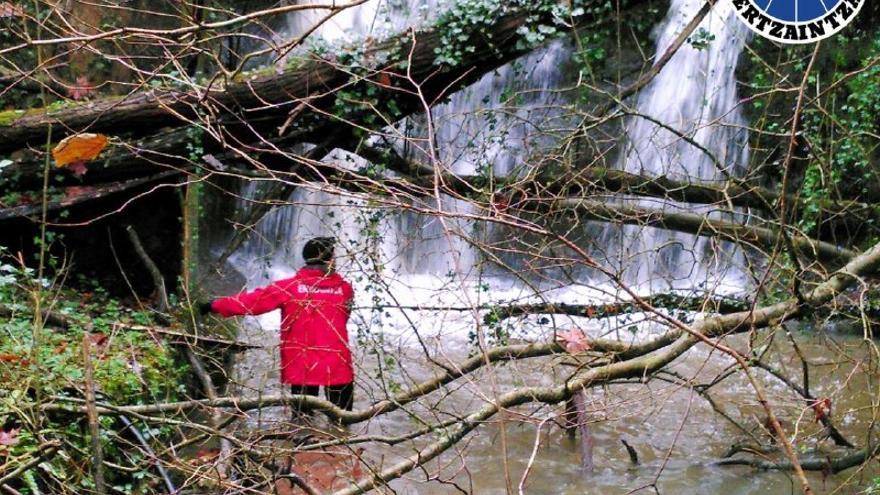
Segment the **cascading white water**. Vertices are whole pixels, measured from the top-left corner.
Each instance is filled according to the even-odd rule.
[[[364,208],[367,199],[336,195],[302,185],[289,198],[290,206],[274,209],[259,223],[254,234],[230,260],[245,277],[250,288],[293,274],[302,263],[300,252],[307,239],[320,235],[334,235],[340,240],[338,268],[356,287],[356,305],[365,308],[355,312],[356,332],[371,332],[381,327],[398,335],[403,345],[414,342],[413,331],[401,313],[381,314],[365,309],[378,301],[385,304],[468,306],[487,297],[476,279],[480,263],[476,252],[464,238],[478,238],[473,225],[453,220],[443,222],[431,216]],[[533,126],[554,119],[562,96],[550,92],[563,84],[558,67],[572,55],[569,46],[560,40],[521,58],[517,66],[507,65],[483,76],[478,82],[452,95],[449,101],[431,109],[440,166],[459,174],[472,174],[480,168],[501,175],[508,173],[544,140]],[[335,17],[316,32],[323,40],[337,42],[369,37],[378,38],[426,21],[429,12],[438,13],[440,2],[409,0],[392,5],[384,0],[374,0]],[[233,371],[233,383],[239,384],[241,394],[278,392],[277,313],[261,317],[242,327],[240,338],[264,347],[242,353]],[[445,318],[420,318],[418,330],[441,339],[444,334],[454,333],[462,343],[474,326],[465,313],[452,324]],[[425,137],[425,117],[413,116],[397,126],[404,138],[394,145],[406,156],[422,160],[425,155],[408,145],[408,137]],[[311,27],[318,17],[312,14],[298,14],[290,16],[287,36],[291,38]],[[499,280],[492,281],[493,299],[522,297],[522,289]],[[492,109],[510,103],[501,101],[502,96],[537,89],[515,108],[506,108],[508,115]],[[443,196],[441,203],[444,212],[470,211],[470,204]],[[257,186],[249,183],[241,195],[251,197]],[[586,288],[568,292],[572,300],[582,297]],[[425,199],[424,207],[437,208],[436,201]],[[327,159],[339,160],[339,154]]]
[[[303,185],[289,198],[291,205],[274,209],[258,225],[255,233],[230,261],[247,277],[250,288],[293,274],[302,263],[300,251],[307,238],[332,234],[341,240],[339,270],[355,284],[358,310],[353,318],[358,331],[378,328],[395,334],[403,345],[413,342],[416,329],[448,346],[451,337],[462,343],[475,324],[474,313],[420,314],[418,330],[400,312],[378,313],[368,309],[378,304],[471,306],[491,300],[535,299],[539,295],[510,277],[484,278],[482,258],[463,237],[479,241],[487,234],[468,222],[442,221],[435,217],[368,208],[368,199],[337,195]],[[724,176],[714,165],[721,162],[729,175],[741,172],[748,155],[743,118],[737,106],[734,70],[747,34],[724,1],[719,3],[701,26],[716,38],[701,50],[686,43],[633,104],[635,111],[662,122],[707,150],[701,150],[677,135],[637,116],[627,120],[619,167],[632,172],[702,181],[717,180]],[[557,41],[489,74],[432,110],[439,165],[462,175],[488,169],[497,175],[518,174],[517,165],[554,141],[541,133],[542,128],[559,127],[560,107],[569,102],[559,88],[570,82],[559,68],[574,55],[569,43]],[[589,237],[603,247],[608,264],[621,263],[627,280],[643,289],[696,289],[696,285],[736,279],[736,251],[714,249],[714,245],[700,238],[652,229],[588,223]],[[376,0],[336,17],[316,33],[330,40],[382,35],[428,18],[420,0],[409,0],[393,7]],[[266,345],[264,349],[244,353],[235,369],[235,381],[266,394],[277,388],[277,315],[269,315],[243,331],[243,338]],[[598,280],[578,279],[541,288],[540,298],[569,303],[608,299],[617,290]],[[657,30],[657,52],[661,54],[702,5],[702,0],[673,0],[668,16]],[[415,116],[396,126],[403,135],[425,137],[424,116]],[[311,25],[315,17],[297,14],[289,20],[291,38]],[[498,112],[502,95],[527,90],[527,100]],[[469,204],[445,198],[442,203],[444,211],[469,211]],[[397,148],[414,159],[425,159],[402,139]],[[688,207],[660,202],[659,207],[674,209]],[[252,194],[252,185],[243,194]]]
[[[631,116],[626,125],[625,145],[618,167],[634,173],[708,182],[741,173],[748,157],[747,134],[737,102],[734,71],[748,31],[735,19],[731,7],[722,1],[698,28],[715,37],[700,48],[686,43],[659,74],[640,94],[632,110],[662,123],[676,132],[671,132],[643,117]],[[465,176],[490,169],[496,175],[516,174],[524,159],[552,146],[554,139],[542,134],[541,127],[553,127],[561,106],[569,103],[565,93],[556,91],[568,81],[560,67],[574,55],[570,45],[559,40],[491,73],[432,109],[439,163],[433,164]],[[717,282],[734,277],[739,254],[702,238],[647,228],[589,224],[588,237],[599,240],[603,256],[624,275],[626,281],[647,291],[673,288],[686,289],[685,284]],[[394,273],[446,275],[450,270],[472,275],[471,267],[480,263],[480,257],[461,236],[481,240],[473,225],[406,213],[382,212],[374,229],[383,233],[378,251],[384,267]],[[329,194],[299,190],[290,199],[294,206],[273,211],[262,223],[240,259],[270,255],[272,265],[298,265],[297,252],[308,236],[342,233],[352,250],[362,249],[363,224],[349,221],[343,229],[339,221],[365,215],[342,207],[347,199]],[[382,37],[411,25],[420,25],[448,5],[442,1],[410,0],[398,3],[376,0],[343,12],[321,26],[313,36],[335,42]],[[657,30],[657,53],[663,53],[703,4],[696,0],[673,0],[667,17]],[[289,38],[305,32],[320,18],[317,12],[304,12],[289,16]],[[419,138],[422,144],[426,135],[425,116],[415,116],[396,126],[403,136]],[[407,139],[400,139],[397,147],[410,158],[426,161],[424,150],[417,150]],[[500,98],[520,91],[528,96],[511,111]],[[469,211],[469,204],[446,198],[440,204],[448,211]],[[694,208],[655,201],[639,203],[662,209]]]
[[[432,107],[438,163],[434,164],[457,174],[469,175],[488,170],[497,175],[508,175],[529,155],[550,141],[536,126],[561,127],[553,124],[559,113],[558,105],[566,103],[564,95],[556,91],[563,83],[565,76],[559,69],[572,55],[570,45],[557,41],[524,57],[515,64],[508,64],[483,76],[478,82],[452,95],[448,102]],[[352,252],[363,248],[364,224],[362,202],[330,194],[301,188],[288,199],[293,206],[275,210],[265,217],[237,260],[261,259],[262,264],[296,266],[302,262],[297,254],[309,236],[336,234]],[[423,215],[384,211],[375,229],[383,234],[378,247],[383,266],[394,274],[444,276],[451,271],[467,276],[473,273],[472,267],[479,264],[479,255],[463,237],[475,239],[477,235],[473,225],[452,220],[441,221]],[[319,37],[320,42],[344,43],[360,39],[378,39],[414,26],[420,26],[455,1],[405,0],[401,2],[374,0],[347,10],[322,25],[311,37]],[[426,161],[427,153],[422,144],[427,134],[425,116],[412,116],[396,126],[401,137],[394,145],[409,158]],[[288,17],[288,38],[293,38],[309,29],[322,18],[320,13],[306,11]],[[471,211],[471,204],[444,196],[440,203],[442,210],[450,213]],[[517,102],[516,107],[500,99],[527,90],[524,102]],[[436,202],[428,198],[423,205],[428,209],[438,208]],[[253,195],[254,185],[247,185],[243,196]],[[348,219],[347,227],[342,227],[341,219]],[[419,140],[420,146],[414,146],[412,137]],[[358,270],[353,262],[347,268]],[[327,159],[338,160],[339,154]]]
[[[740,54],[748,37],[748,28],[736,20],[732,5],[719,1],[691,37],[691,42],[682,46],[666,66],[640,93],[625,128],[625,147],[617,166],[625,171],[652,177],[666,176],[671,179],[702,183],[723,182],[727,177],[742,175],[748,160],[748,134],[736,92],[735,72]],[[615,227],[599,226],[604,245],[617,245],[617,250],[610,257],[624,275],[624,280],[646,292],[671,289],[686,290],[701,284],[708,291],[717,290],[719,285],[739,285],[742,254],[738,249],[705,238],[648,227]],[[699,0],[673,0],[667,17],[657,29],[656,53],[663,54],[704,4]],[[641,206],[673,212],[705,213],[720,218],[708,208],[653,199],[627,201]]]
[[[626,171],[654,176],[665,175],[671,178],[701,181],[723,180],[725,174],[739,175],[746,165],[748,154],[746,124],[737,98],[734,72],[749,31],[743,24],[735,20],[732,6],[725,2],[719,2],[691,37],[693,43],[684,45],[653,80],[639,94],[635,111],[659,121],[702,146],[708,153],[645,118],[632,117],[627,129],[628,144],[622,166]],[[696,0],[673,0],[668,16],[658,29],[656,54],[664,53],[705,2]],[[717,167],[709,153],[718,160]],[[700,30],[705,34],[701,40]],[[699,45],[702,40],[708,45]]]

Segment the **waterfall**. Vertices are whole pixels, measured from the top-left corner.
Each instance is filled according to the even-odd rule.
[[[344,249],[353,253],[370,246],[374,258],[391,274],[445,276],[452,271],[469,278],[481,259],[467,240],[479,239],[479,228],[466,222],[447,220],[412,213],[377,210],[368,213],[364,211],[365,200],[347,198],[301,187],[288,198],[292,206],[275,209],[266,216],[235,259],[244,273],[257,274],[256,283],[269,279],[266,267],[288,267],[288,271],[303,263],[298,253],[307,238],[318,235],[335,235],[341,239]],[[479,81],[451,95],[448,101],[431,108],[440,166],[457,174],[469,175],[488,170],[499,176],[521,172],[523,158],[550,144],[551,140],[535,131],[536,125],[558,126],[559,106],[567,103],[565,95],[557,90],[566,82],[566,75],[558,69],[571,60],[572,48],[568,42],[556,41],[484,76]],[[311,44],[334,43],[344,44],[355,40],[379,39],[412,26],[422,26],[454,1],[408,0],[397,2],[374,0],[338,14],[318,29]],[[411,144],[413,138],[423,141],[427,133],[425,117],[416,115],[401,122],[395,127],[402,138],[392,144],[407,158],[424,161],[427,154]],[[307,11],[289,15],[285,39],[291,39],[306,31],[321,18],[321,14]],[[471,204],[444,196],[441,201],[442,210],[448,213],[472,213]],[[340,260],[343,268],[359,271],[369,262],[349,256]],[[512,104],[501,99],[525,90],[525,96],[513,107],[500,112],[499,107]],[[428,198],[418,205],[428,209],[437,209],[437,203]],[[243,198],[252,196],[257,186],[249,184],[242,193]],[[378,232],[382,240],[366,242],[365,228],[372,237]],[[335,152],[328,160],[343,161],[352,159]],[[240,202],[239,207],[247,208],[247,202]]]
[[[718,2],[691,37],[691,42],[682,46],[668,64],[640,93],[625,127],[625,147],[617,166],[625,171],[652,177],[665,176],[672,179],[704,183],[723,183],[727,178],[742,175],[748,162],[748,138],[747,125],[737,98],[735,72],[738,60],[748,36],[748,28],[737,19],[730,2]],[[739,285],[743,283],[739,268],[743,266],[741,250],[709,239],[650,227],[618,227],[604,225],[598,228],[603,245],[617,245],[617,252],[609,256],[624,275],[624,280],[647,291],[687,289],[701,284],[710,291],[720,285]],[[656,53],[663,54],[703,5],[703,0],[673,0],[666,18],[656,31]],[[733,220],[732,212],[722,215],[706,207],[653,200],[632,200],[627,203],[673,212],[677,211],[708,214],[713,218]]]
[[[654,80],[639,93],[636,111],[663,123],[698,143],[716,157],[725,169],[719,170],[707,153],[653,122],[637,117],[632,118],[627,128],[628,147],[622,161],[625,171],[656,176],[665,175],[671,178],[703,181],[724,180],[724,174],[739,175],[744,171],[748,157],[746,123],[738,102],[734,72],[749,31],[735,16],[732,6],[725,2],[719,2],[690,38],[699,40],[701,31],[712,38],[706,46],[694,47],[695,42],[683,46]],[[673,0],[669,14],[657,31],[656,54],[664,53],[705,2],[698,0]]]
[[[356,285],[357,305],[366,308],[380,304],[413,304],[467,306],[491,300],[533,299],[537,297],[563,302],[581,302],[606,299],[617,290],[598,277],[578,276],[549,284],[524,284],[509,274],[485,271],[486,262],[471,243],[512,234],[467,222],[387,209],[371,204],[368,198],[334,194],[304,184],[289,199],[291,205],[271,210],[231,261],[247,277],[250,288],[293,274],[302,263],[300,251],[306,240],[319,234],[339,237],[339,271]],[[630,104],[632,111],[664,123],[671,131],[637,115],[626,118],[616,166],[632,173],[708,182],[743,173],[748,156],[746,124],[738,105],[734,72],[747,35],[728,4],[720,1],[703,22],[693,44],[685,44],[661,72]],[[572,123],[563,110],[574,108],[576,98],[560,89],[575,83],[578,74],[559,69],[571,61],[574,51],[570,42],[558,40],[490,73],[432,109],[440,166],[459,174],[491,171],[497,175],[521,175],[524,159],[552,146],[556,141],[541,129],[564,128]],[[627,281],[644,291],[704,288],[741,284],[737,265],[742,263],[742,252],[701,238],[657,229],[586,222],[582,227],[593,255],[612,266],[618,264]],[[411,24],[425,23],[442,3],[411,0],[396,3],[374,0],[337,16],[317,32],[326,41],[381,37]],[[655,30],[657,53],[662,53],[701,7],[703,0],[673,0],[667,17]],[[473,314],[451,326],[447,317],[420,319],[421,330],[439,335],[454,328],[465,335],[473,329]],[[670,210],[709,212],[705,207],[619,197],[608,200]],[[425,116],[412,116],[394,127],[403,136],[425,138]],[[259,389],[277,379],[273,364],[264,375],[253,377],[254,370],[237,369],[240,379]],[[309,14],[297,13],[290,16],[288,38],[304,31],[316,19]],[[357,315],[359,327],[384,324],[378,312],[365,309]],[[471,204],[443,197],[441,203],[444,212],[470,212]],[[408,157],[416,160],[426,158],[403,139],[393,145]],[[525,96],[512,107],[498,111],[504,96],[523,90]],[[277,338],[273,332],[257,331],[252,337],[272,348]],[[393,321],[382,329],[396,328],[401,336],[411,329],[406,321],[385,315]],[[277,357],[247,358],[247,362],[260,361],[261,372]],[[266,328],[277,328],[277,315],[259,319]],[[358,158],[336,153],[327,160],[360,162]],[[255,185],[246,185],[242,196],[252,196]],[[425,208],[437,207],[433,200],[423,200]]]
[[[469,307],[492,302],[548,300],[565,303],[612,301],[619,290],[586,270],[558,278],[547,268],[534,269],[538,276],[525,282],[516,276],[527,273],[529,260],[512,259],[513,271],[494,270],[472,243],[490,242],[522,232],[385,208],[363,196],[329,193],[318,184],[298,186],[286,205],[270,211],[229,262],[246,278],[249,289],[292,275],[303,263],[300,251],[310,237],[332,235],[338,238],[338,270],[355,286],[355,309],[349,331],[357,349],[370,349],[378,355],[386,345],[414,348],[427,344],[435,352],[464,351],[480,317],[473,312],[411,312],[386,308],[398,305]],[[746,123],[738,106],[734,71],[747,34],[726,2],[719,2],[700,27],[716,37],[698,48],[686,43],[653,81],[628,103],[634,112],[666,124],[673,132],[635,115],[625,119],[614,166],[633,173],[698,181],[715,181],[742,173],[748,158]],[[559,68],[572,65],[574,49],[570,41],[558,40],[484,76],[432,109],[439,166],[459,174],[492,173],[498,176],[524,174],[523,162],[558,143],[546,129],[571,129],[578,96],[559,89],[573,87],[579,74]],[[593,256],[611,266],[618,264],[625,280],[643,292],[674,289],[705,291],[718,289],[720,284],[743,287],[739,274],[742,252],[701,238],[650,228],[583,222],[578,233]],[[434,0],[372,1],[338,15],[316,33],[323,42],[341,42],[367,37],[380,38],[412,24],[423,24],[444,4]],[[248,320],[239,330],[239,339],[260,346],[240,354],[232,371],[233,393],[244,396],[279,393],[278,311]],[[667,18],[655,29],[656,53],[662,53],[698,10],[704,0],[673,0]],[[658,329],[653,325],[637,322],[639,335],[629,334],[634,320],[624,318],[580,319],[575,323],[592,334],[642,339]],[[394,129],[404,138],[392,144],[405,156],[418,161],[427,158],[405,138],[424,139],[426,118],[417,114],[397,124]],[[610,201],[663,209],[704,212],[708,209],[654,200],[614,197]],[[532,339],[553,330],[537,318],[508,331]],[[298,13],[289,16],[287,38],[296,37],[316,20],[311,14]],[[267,408],[248,421],[253,425],[288,417],[282,408]],[[472,205],[443,196],[441,203],[443,212],[472,212]],[[358,357],[356,375],[368,383],[374,375],[370,358]],[[364,160],[339,151],[326,159],[358,168]],[[258,186],[249,182],[240,195],[253,198]],[[438,206],[432,198],[415,205],[431,209]],[[503,100],[521,90],[515,106]],[[551,319],[550,326],[565,325],[561,319]],[[239,201],[238,208],[248,208],[249,202]]]

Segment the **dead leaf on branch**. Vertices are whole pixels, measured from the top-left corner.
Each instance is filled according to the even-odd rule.
[[[52,151],[57,167],[62,167],[66,166],[78,177],[84,175],[87,170],[85,163],[95,159],[108,144],[109,140],[104,134],[83,133],[69,136],[61,141]]]
[[[5,354],[0,354],[0,363],[15,364],[22,366],[29,366],[29,361],[28,359],[15,354],[3,353]]]
[[[64,189],[64,201],[74,201],[83,197],[87,197],[95,193],[98,189],[93,186],[69,186]]]
[[[12,446],[17,444],[19,440],[18,435],[20,431],[20,428],[14,428],[7,431],[0,429],[0,446]]]
[[[559,332],[557,335],[557,340],[561,342],[566,351],[572,354],[580,353],[591,349],[591,346],[587,337],[580,329],[571,329],[571,330]]]
[[[19,195],[18,196],[16,205],[30,205],[36,202],[33,196],[29,193],[26,192]]]
[[[831,411],[832,403],[831,399],[827,397],[816,399],[810,402],[810,407],[814,410],[815,414],[815,420],[817,423],[821,421],[830,415]]]
[[[85,340],[93,346],[100,348],[104,346],[108,343],[108,339],[107,335],[103,333],[98,332],[96,333],[91,333],[87,334]]]
[[[72,173],[75,177],[82,177],[88,171],[85,160],[79,160],[70,163],[67,167]]]

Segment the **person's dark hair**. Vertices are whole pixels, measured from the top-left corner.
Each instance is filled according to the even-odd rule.
[[[307,241],[303,249],[302,254],[304,259],[307,264],[317,264],[328,263],[332,260],[335,243],[335,238],[331,237],[316,237]]]

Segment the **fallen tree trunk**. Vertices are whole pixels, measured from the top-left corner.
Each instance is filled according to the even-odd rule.
[[[717,237],[731,242],[751,244],[770,249],[778,244],[780,233],[775,229],[708,218],[704,215],[608,203],[593,200],[560,197],[553,194],[546,196],[531,196],[517,188],[519,196],[512,196],[507,199],[517,202],[506,206],[510,211],[533,212],[540,214],[573,212],[578,220],[588,220],[654,227],[701,236]],[[271,200],[257,202],[245,224],[253,224],[269,209],[279,203],[274,198],[287,198],[296,185],[317,179],[326,184],[352,192],[390,197],[403,196],[428,196],[432,194],[433,180],[419,170],[416,178],[372,178],[330,164],[316,162],[285,172],[263,172],[267,178],[273,176],[277,179]],[[793,247],[807,257],[835,261],[852,259],[854,251],[826,242],[791,233]],[[445,191],[453,190],[461,194],[490,196],[482,202],[490,215],[494,215],[491,196],[481,192],[481,181],[469,182],[468,177],[446,174],[440,178],[445,181]],[[27,206],[16,209],[0,210],[0,220],[21,216],[18,212],[33,213],[38,206]],[[306,158],[314,160],[333,145],[320,145],[306,154]],[[228,255],[236,247],[234,242],[224,253],[221,259]],[[580,185],[570,183],[565,189],[580,189]],[[63,203],[51,204],[52,209],[64,207]],[[331,136],[330,143],[337,143],[339,138]],[[175,172],[169,171],[163,178],[173,176]],[[107,186],[108,194],[114,190],[114,186]],[[535,186],[536,193],[541,187]]]
[[[751,244],[772,249],[780,243],[780,233],[773,229],[711,219],[706,215],[667,211],[634,206],[610,204],[584,199],[565,199],[559,201],[560,207],[576,215],[577,220],[590,220],[658,228],[704,236],[713,236],[739,244]],[[804,236],[791,234],[792,245],[800,252],[794,254],[804,255],[812,259],[839,260],[848,260],[856,257],[856,252],[833,244],[808,238]],[[548,205],[538,205],[544,210]]]
[[[523,184],[530,190],[545,194],[576,195],[603,192],[619,193],[628,195],[652,197],[693,204],[712,204],[766,210],[773,207],[784,197],[786,203],[800,212],[809,207],[818,207],[820,211],[829,214],[854,214],[869,218],[880,216],[880,205],[855,201],[815,200],[807,201],[801,198],[783,194],[760,186],[748,186],[726,182],[714,184],[676,180],[670,179],[665,176],[653,177],[629,173],[624,171],[591,167],[582,169],[570,175],[553,179],[540,177],[534,184]]]
[[[535,2],[506,8],[494,23],[462,24],[469,26],[459,35],[464,39],[461,59],[450,62],[437,56],[452,47],[449,40],[443,31],[444,16],[439,18],[436,28],[415,32],[405,32],[369,47],[361,57],[343,61],[345,54],[335,57],[306,56],[301,64],[282,73],[236,81],[212,80],[205,85],[182,89],[158,88],[132,93],[120,98],[106,98],[55,110],[21,112],[20,116],[13,116],[0,127],[0,153],[28,146],[45,146],[48,129],[52,128],[53,139],[77,132],[101,132],[115,134],[121,129],[133,135],[151,134],[157,127],[185,125],[203,114],[206,107],[211,109],[212,122],[229,127],[244,119],[256,128],[283,124],[309,141],[306,135],[322,135],[330,125],[345,121],[364,122],[352,113],[389,114],[391,123],[399,119],[400,114],[410,113],[423,105],[423,100],[432,103],[475,81],[484,74],[530,51],[535,45],[527,39],[529,26],[544,24],[571,29],[569,25],[559,22],[543,2]],[[334,106],[345,99],[337,93],[344,91],[350,95],[365,91],[369,85],[381,91],[380,101],[337,117]],[[573,19],[579,24],[599,20],[588,12]],[[389,96],[393,96],[397,111],[390,111]],[[632,0],[623,7],[638,5],[643,0]],[[255,135],[251,141],[259,142],[260,135]],[[283,122],[289,117],[293,124]]]
[[[65,189],[65,197],[57,200],[49,200],[44,207],[47,212],[52,212],[75,206],[79,204],[105,198],[147,185],[161,182],[178,174],[176,171],[166,171],[149,177],[95,186],[71,186]],[[0,221],[18,218],[37,217],[43,212],[43,205],[38,203],[33,203],[0,209]]]
[[[540,314],[558,314],[596,318],[602,318],[644,311],[637,303],[630,301],[604,304],[582,304],[542,303],[496,306],[489,308],[489,314],[484,318],[484,322],[527,315]],[[746,310],[751,304],[747,301],[727,298],[688,296],[676,294],[655,294],[643,299],[653,307],[665,309],[671,311],[695,311],[724,314]]]
[[[649,177],[612,169],[586,168],[562,177],[539,176],[532,179],[499,180],[492,194],[513,203],[536,198],[591,194],[603,192],[652,197],[695,204],[715,204],[727,206],[764,208],[777,202],[783,195],[768,189],[727,184],[715,185],[675,181],[664,177]],[[111,154],[106,160],[93,166],[102,177],[124,175],[134,170],[138,173],[166,169],[155,176],[129,180],[118,184],[102,184],[89,191],[79,190],[87,194],[50,202],[47,210],[53,211],[114,194],[148,183],[155,182],[192,169],[194,165],[174,156],[171,152],[186,142],[185,131],[173,131],[150,141],[156,148],[129,147],[124,152]],[[387,164],[390,170],[408,176],[403,180],[369,179],[329,165],[317,165],[304,170],[300,166],[295,171],[277,172],[290,183],[273,193],[273,199],[289,196],[295,182],[324,179],[357,192],[373,193],[384,192],[377,185],[417,195],[432,195],[434,172],[430,167],[414,164],[399,157],[368,147],[358,153],[366,159]],[[486,180],[481,177],[462,176],[441,172],[440,178],[444,185],[444,191],[466,197],[485,196]],[[703,235],[711,235],[713,220],[702,226],[698,220],[687,215],[653,211],[649,215],[668,217],[652,222],[665,228]],[[880,205],[824,200],[818,205],[823,212],[836,215],[844,213],[872,217],[880,215]],[[0,221],[39,214],[42,206],[31,204],[0,209]],[[824,258],[838,257],[838,251],[847,256],[852,253],[820,241],[816,241]],[[38,179],[43,166],[32,162],[24,171],[20,168],[14,172]],[[807,206],[806,202],[797,198],[786,197],[786,201],[802,209]],[[759,230],[757,237],[775,243],[775,235]],[[305,156],[309,159],[321,158],[315,151],[328,151],[326,145],[315,149]],[[260,177],[270,178],[276,172],[255,171],[247,173]],[[211,157],[215,163],[236,159],[230,153],[218,158]],[[256,220],[265,208],[258,207],[252,220]],[[729,232],[736,230],[725,225],[722,231]],[[614,209],[615,205],[606,205],[605,209]],[[334,139],[333,145],[340,144],[340,139]],[[593,220],[603,220],[598,213]]]
[[[527,315],[556,314],[595,318],[602,318],[644,311],[634,301],[620,301],[603,304],[530,303],[516,304],[501,304],[475,308],[469,307],[439,306],[413,306],[385,305],[362,307],[355,309],[400,310],[427,311],[487,312],[484,323]],[[702,297],[670,293],[660,293],[643,298],[651,306],[671,311],[678,310],[725,314],[745,310],[752,305],[750,301],[706,295]]]
[[[835,474],[864,463],[870,459],[880,455],[880,445],[873,446],[842,454],[818,456],[805,456],[798,461],[803,469],[809,471],[818,471],[827,474]],[[731,458],[714,462],[713,465],[722,466],[745,466],[763,470],[789,470],[793,469],[792,463],[788,461],[739,458]]]
[[[500,213],[520,211],[556,212],[554,204],[576,212],[580,219],[655,227],[702,236],[718,237],[737,243],[750,243],[769,248],[776,246],[781,237],[776,229],[713,219],[701,214],[667,211],[663,208],[645,208],[571,197],[578,194],[587,197],[598,191],[662,198],[667,201],[747,207],[765,207],[778,201],[783,195],[763,188],[747,188],[727,183],[722,186],[715,186],[674,181],[665,177],[648,177],[615,170],[596,168],[587,168],[559,177],[542,175],[532,178],[501,180],[494,191],[486,192],[487,183],[484,177],[461,176],[409,161],[390,151],[366,147],[358,152],[365,158],[387,164],[390,169],[406,178],[382,181],[381,185],[407,194],[432,195],[435,179],[443,185],[441,191],[464,198],[482,196],[480,204],[492,214],[499,198],[503,203]],[[847,260],[856,255],[854,251],[823,241],[791,233],[793,246],[803,255],[830,260]],[[880,206],[870,204],[825,202],[824,206],[838,215],[848,207],[872,216]],[[356,177],[349,172],[327,172],[341,178],[337,183],[348,186],[366,182],[363,177]],[[793,201],[804,209],[807,202]],[[373,193],[387,192],[373,186]],[[362,192],[371,192],[368,187]]]
[[[74,178],[66,168],[49,167],[50,183],[61,186],[68,185],[88,185],[94,183],[108,183],[142,178],[166,171],[170,168],[182,171],[192,169],[194,164],[186,158],[186,144],[192,141],[188,127],[159,133],[139,140],[128,142],[112,142],[97,160],[88,163],[85,176]],[[14,164],[0,170],[0,191],[38,189],[42,187],[46,155],[45,151],[23,150],[12,156]],[[4,132],[0,126],[0,136]]]
[[[775,229],[712,219],[705,215],[606,203],[587,199],[559,197],[551,194],[549,197],[522,196],[518,203],[504,206],[514,213],[556,214],[570,211],[576,213],[578,220],[591,220],[654,227],[701,236],[718,237],[731,242],[752,244],[772,249],[779,241],[780,233]],[[281,175],[286,183],[303,183],[317,177],[331,189],[389,197],[428,196],[433,195],[433,180],[425,176],[418,178],[373,178],[328,164],[315,163],[289,176]],[[841,246],[791,233],[792,243],[799,253],[814,259],[818,258],[839,261],[852,259],[857,253]],[[470,194],[480,191],[480,183],[471,184],[465,177],[449,175],[449,181],[443,191],[447,193],[451,187]],[[488,210],[487,219],[496,215],[490,196],[481,206]]]
[[[587,199],[551,197],[528,197],[513,205],[506,205],[510,213],[520,214],[524,213],[540,215],[574,213],[578,221],[587,220],[653,227],[701,236],[717,237],[734,243],[755,245],[768,249],[775,247],[780,241],[780,233],[776,229],[707,218],[706,215],[607,203]],[[285,181],[306,182],[314,173],[322,178],[324,184],[330,183],[330,190],[340,190],[388,197],[431,196],[432,181],[427,178],[417,179],[376,179],[330,165],[318,163],[307,167],[306,177],[285,177]],[[801,254],[810,258],[837,261],[845,261],[853,258],[857,252],[834,244],[791,233],[792,244]],[[490,220],[498,214],[490,200],[480,205],[488,211],[484,219]],[[472,192],[479,189],[479,184],[471,184],[461,177],[453,177]],[[262,205],[267,209],[271,204]]]
[[[821,212],[831,215],[850,214],[872,218],[880,216],[880,205],[849,200],[805,200],[799,197],[783,194],[761,186],[723,181],[713,183],[671,179],[666,176],[649,176],[595,166],[588,160],[578,164],[575,171],[561,174],[553,173],[542,173],[522,178],[495,178],[493,186],[495,194],[504,196],[511,203],[530,197],[575,196],[608,193],[657,198],[691,204],[712,204],[727,207],[752,208],[762,210],[773,209],[781,199],[800,212],[809,207],[818,207]],[[374,163],[384,163],[391,170],[412,179],[413,183],[428,187],[438,175],[446,191],[468,197],[490,186],[485,177],[456,175],[446,171],[436,171],[431,167],[405,159],[393,151],[369,146],[360,146],[355,153]],[[548,167],[537,165],[531,170],[544,170]]]

